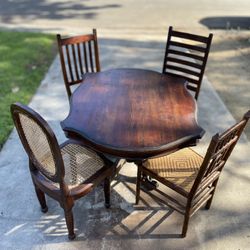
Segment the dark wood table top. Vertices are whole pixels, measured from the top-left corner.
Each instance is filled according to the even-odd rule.
[[[204,131],[197,123],[196,116],[197,108],[195,100],[186,88],[184,79],[165,75],[154,71],[138,69],[114,69],[97,73],[87,75],[83,82],[76,90],[73,94],[70,103],[70,111],[68,117],[60,124],[68,137],[75,137],[79,138],[88,145],[98,151],[132,160],[143,159],[176,150],[193,143],[203,135]]]

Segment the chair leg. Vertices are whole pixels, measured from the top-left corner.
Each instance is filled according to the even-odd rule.
[[[41,207],[41,210],[44,214],[45,213],[48,211],[48,207],[47,206],[44,192],[40,190],[36,185],[35,187],[35,191]]]
[[[207,202],[205,206],[205,209],[208,209],[206,210],[210,209],[212,202],[214,194],[214,191],[212,195],[212,196]]]
[[[68,237],[71,241],[72,240],[75,238],[74,227],[74,221],[72,209],[68,210],[64,210],[66,223],[68,230]]]
[[[104,190],[105,202],[105,206],[106,208],[110,208],[110,177],[106,177],[104,180]]]
[[[182,231],[182,236],[183,238],[187,236],[186,235],[188,229],[189,219],[190,219],[189,210],[187,210],[184,216],[184,219]]]
[[[136,199],[135,204],[137,205],[139,201],[140,195],[140,191],[141,177],[141,173],[142,173],[141,169],[141,165],[138,164],[137,178],[136,187]]]

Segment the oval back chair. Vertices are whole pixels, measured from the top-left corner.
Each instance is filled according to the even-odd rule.
[[[110,207],[110,177],[114,175],[116,168],[120,163],[120,159],[113,162],[107,159],[102,155],[97,153],[90,149],[83,146],[80,142],[72,140],[66,140],[63,144],[59,145],[57,140],[53,132],[48,124],[40,115],[30,108],[19,103],[11,104],[11,111],[14,123],[22,143],[28,155],[30,171],[36,194],[41,206],[42,212],[47,212],[47,207],[44,193],[57,200],[64,211],[67,226],[69,239],[75,239],[73,216],[72,209],[74,205],[74,201],[87,194],[104,180],[104,185],[105,203],[106,207]]]

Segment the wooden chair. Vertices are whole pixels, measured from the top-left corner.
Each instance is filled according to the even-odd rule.
[[[227,160],[230,155],[250,117],[250,109],[244,116],[242,120],[220,135],[218,134],[214,135],[211,141],[206,154],[204,158],[190,148],[182,149],[174,153],[161,157],[147,160],[138,167],[137,185],[136,194],[136,203],[138,203],[140,195],[140,185],[143,175],[147,175],[157,180],[161,183],[174,191],[169,194],[158,189],[156,189],[161,195],[165,196],[167,205],[184,215],[184,221],[182,231],[182,237],[185,237],[187,232],[189,219],[193,214],[205,204],[206,209],[210,208],[219,178],[221,172]]]
[[[97,34],[96,29],[93,29],[93,34],[83,35],[65,38],[61,38],[60,34],[57,35],[57,39],[61,65],[64,81],[68,96],[69,99],[72,93],[71,88],[72,85],[77,84],[82,82],[84,74],[87,73],[99,72],[101,70],[100,67],[98,47]]]
[[[105,204],[107,208],[110,206],[110,177],[114,174],[116,167],[120,164],[118,160],[114,163],[99,155],[92,150],[83,146],[79,142],[72,140],[67,140],[60,147],[53,132],[45,120],[37,113],[30,108],[19,103],[11,104],[11,112],[17,131],[29,158],[29,166],[32,179],[35,189],[37,197],[40,203],[42,212],[47,212],[47,207],[44,193],[58,201],[64,210],[69,239],[75,239],[73,216],[72,209],[76,200],[84,196],[95,188],[99,184],[104,181]]]
[[[164,61],[163,66],[162,73],[171,75],[176,76],[180,76],[184,78],[188,81],[187,88],[190,90],[195,92],[195,98],[198,99],[198,97],[205,69],[212,39],[213,35],[211,34],[207,37],[176,31],[173,30],[173,27],[169,27],[168,37],[167,40]]]

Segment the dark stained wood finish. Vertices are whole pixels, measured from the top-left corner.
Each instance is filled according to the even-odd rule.
[[[202,136],[205,131],[197,125],[196,116],[196,102],[185,86],[186,80],[179,77],[174,77],[147,70],[135,69],[115,69],[86,76],[84,80],[84,84],[80,85],[71,98],[69,115],[61,124],[68,137],[80,137],[85,143],[102,152],[128,159],[143,159],[171,151],[182,147],[194,142]]]
[[[169,29],[165,52],[162,73],[163,73],[175,76],[181,76],[185,78],[188,82],[187,87],[190,90],[195,92],[195,98],[198,99],[200,88],[202,81],[209,53],[213,35],[211,34],[207,37],[202,36],[173,30],[173,27],[170,26]],[[185,39],[181,42],[177,39]]]
[[[93,29],[93,34],[89,34],[77,36],[72,37],[62,38],[60,34],[57,35],[58,48],[60,57],[61,65],[64,81],[69,99],[72,93],[71,88],[72,85],[77,84],[82,82],[84,74],[89,73],[98,72],[102,69],[100,67],[97,34],[96,29]]]
[[[182,231],[182,237],[185,237],[187,232],[189,219],[193,215],[204,205],[206,209],[210,208],[216,188],[220,175],[227,161],[239,139],[250,117],[250,109],[243,117],[241,121],[237,123],[220,135],[218,133],[213,136],[206,153],[193,184],[189,192],[185,191],[182,187],[160,176],[147,168],[146,164],[138,164],[138,169],[136,193],[136,204],[138,203],[140,196],[140,184],[144,175],[147,175],[159,181],[182,196],[182,199],[175,199],[176,195],[172,193],[168,194],[165,193],[160,190],[156,190],[163,196],[166,198],[167,205],[184,215],[184,221]],[[180,176],[182,171],[184,177],[190,170],[195,168],[194,163],[190,157],[186,165],[183,161],[181,167],[175,167],[176,171]],[[177,183],[178,178],[175,174],[174,166],[171,166],[173,171],[170,172],[176,177],[171,178]],[[164,166],[161,166],[161,171],[164,172]],[[168,160],[174,164],[174,160]],[[191,162],[192,166],[187,167]]]
[[[76,200],[86,195],[94,189],[99,184],[104,181],[105,206],[108,208],[110,205],[110,179],[116,172],[116,168],[121,168],[120,164],[123,164],[122,160],[116,160],[113,162],[107,159],[107,158],[100,154],[99,155],[103,160],[104,166],[83,182],[70,187],[67,185],[64,179],[65,173],[65,168],[64,161],[62,157],[61,149],[68,144],[76,144],[81,147],[85,146],[78,141],[68,140],[63,143],[64,144],[59,145],[55,136],[48,124],[40,115],[30,108],[19,103],[11,104],[11,112],[17,131],[29,158],[29,166],[32,179],[35,189],[37,197],[41,206],[42,212],[46,213],[48,209],[45,198],[45,193],[60,203],[60,205],[64,210],[66,223],[68,230],[68,235],[69,239],[75,239],[74,226],[74,222],[72,209]],[[54,160],[56,170],[53,176],[48,175],[41,167],[41,164],[34,154],[32,148],[34,149],[26,137],[26,130],[22,125],[20,119],[20,114],[32,119],[42,130],[48,141]],[[43,151],[42,152],[44,144],[41,146],[37,155],[44,156]],[[71,156],[75,158],[75,155]],[[35,131],[33,131],[34,135]]]

